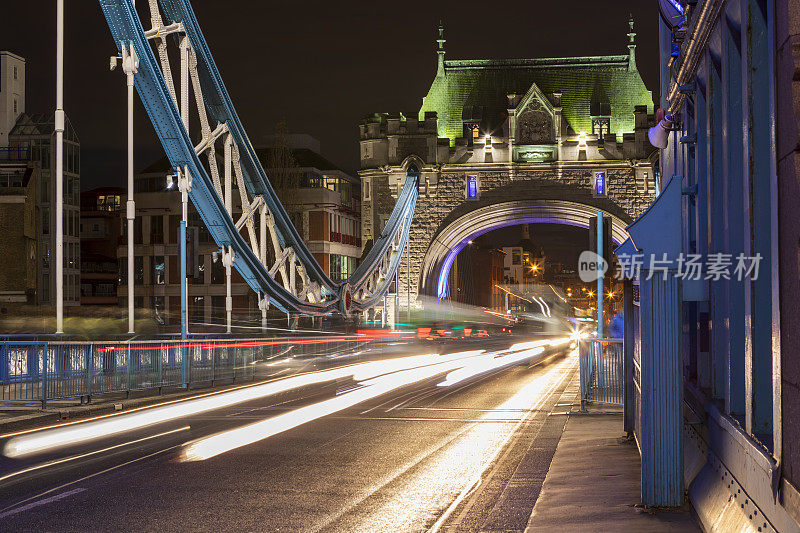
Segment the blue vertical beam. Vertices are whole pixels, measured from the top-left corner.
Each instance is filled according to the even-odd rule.
[[[783,458],[782,399],[782,370],[780,297],[776,297],[776,292],[780,291],[779,271],[780,265],[778,223],[778,194],[776,120],[777,93],[776,82],[778,78],[776,73],[777,61],[775,47],[767,45],[769,89],[768,100],[769,132],[770,146],[776,148],[769,152],[770,165],[769,180],[769,214],[770,220],[769,224],[770,258],[765,264],[764,275],[769,275],[770,281],[771,307],[769,311],[771,318],[771,344],[770,348],[772,369],[772,420],[773,454],[780,465]],[[776,6],[774,2],[766,2],[767,43],[776,43]],[[758,286],[757,291],[762,289]]]
[[[603,314],[603,273],[602,270],[597,273],[599,274],[597,282],[597,338],[604,338],[603,323],[604,319]],[[597,236],[597,255],[603,258],[603,250],[604,224],[602,211],[598,211],[596,228]]]
[[[739,4],[739,15],[741,22],[740,49],[740,60],[742,107],[742,149],[739,156],[742,162],[741,189],[741,204],[742,214],[740,219],[741,229],[741,249],[744,256],[750,257],[752,253],[752,223],[751,196],[753,181],[753,127],[753,77],[751,71],[752,38],[749,13],[750,9],[749,0],[741,0]],[[744,405],[744,428],[749,434],[753,433],[752,415],[753,411],[753,389],[752,302],[752,287],[749,282],[731,279],[737,299],[741,301],[741,330],[743,369]],[[735,204],[730,210],[735,213]]]
[[[711,163],[709,143],[709,134],[710,118],[712,113],[710,87],[712,65],[710,56],[707,51],[700,67],[698,77],[698,88],[696,96],[696,125],[697,139],[695,159],[697,191],[695,217],[695,251],[703,257],[708,257],[708,230],[709,226],[708,191]],[[709,339],[709,306],[707,301],[697,302],[697,334],[695,347],[698,359],[698,367],[697,380],[699,388],[706,393],[711,390],[713,376],[711,367]]]
[[[690,382],[696,382],[698,360],[696,348],[697,330],[695,326],[697,319],[697,302],[686,302],[682,307],[682,321],[684,325],[682,339],[682,351],[685,379]],[[688,254],[696,253],[695,223],[696,201],[696,194],[682,194],[680,207],[682,223],[681,228],[681,251]],[[682,178],[682,188],[687,191],[692,191],[697,184],[696,177],[696,142],[681,142]],[[687,96],[683,109],[683,134],[688,139],[697,138],[697,95],[696,91]]]
[[[744,204],[743,187],[743,128],[741,24],[737,2],[728,5],[723,22],[723,91],[724,179],[723,225],[724,233],[724,252],[734,257],[743,252],[743,238],[742,209]],[[720,280],[712,283],[722,285],[726,295],[727,342],[723,349],[727,359],[727,372],[725,405],[727,413],[744,423],[745,414],[744,321],[744,294],[740,285]]]
[[[683,504],[683,457],[682,448],[683,398],[680,315],[680,283],[672,271],[665,281],[659,274],[641,282],[641,408],[642,502],[648,506],[676,507]]]
[[[187,235],[186,220],[180,220],[180,271],[181,283],[180,287],[181,295],[181,339],[185,341],[188,335],[187,294],[187,250],[186,241]]]
[[[724,87],[722,81],[722,24],[718,24],[710,41],[708,89],[709,95],[708,135],[710,148],[706,206],[708,226],[708,254],[724,252],[724,225],[723,221],[724,199],[724,139],[723,134],[724,120],[723,103]],[[717,283],[711,283],[709,287],[709,328],[711,348],[712,388],[713,399],[724,402],[726,397],[727,367],[725,354],[727,350],[727,326],[726,313],[727,305],[726,294],[721,285]]]
[[[180,251],[181,301],[181,338],[184,342],[188,336],[188,321],[187,306],[188,298],[187,275],[187,264],[186,221],[181,219],[180,226]],[[183,384],[188,388],[189,378],[189,358],[184,343],[182,343],[181,350],[181,355]]]
[[[761,254],[760,275],[754,280],[745,280],[744,287],[749,300],[747,310],[751,318],[748,330],[750,334],[749,353],[751,364],[750,382],[751,386],[751,434],[770,434],[773,429],[773,389],[772,302],[773,298],[772,283],[769,268],[773,260],[771,223],[773,215],[771,201],[774,189],[773,172],[774,137],[773,128],[774,74],[770,71],[772,42],[769,37],[766,13],[762,11],[761,3],[755,0],[743,1],[743,15],[750,30],[747,35],[746,59],[743,69],[748,75],[746,86],[750,94],[748,114],[748,121],[750,132],[750,149],[745,155],[748,168],[750,195],[745,196],[745,203],[753,202],[750,212],[750,231],[745,240],[749,247],[749,255]]]

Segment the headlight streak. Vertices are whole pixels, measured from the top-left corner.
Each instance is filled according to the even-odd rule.
[[[0,477],[0,483],[12,478],[34,471],[64,463],[100,454],[124,447],[163,437],[177,433],[190,430],[190,426],[186,426],[165,432],[118,444],[105,448],[82,454],[67,457],[39,464]]]
[[[2,452],[6,457],[17,458],[47,451],[59,447],[77,444],[104,437],[111,436],[179,418],[203,413],[212,410],[262,398],[302,387],[350,377],[358,370],[372,376],[377,376],[387,372],[383,369],[388,361],[373,361],[327,370],[288,377],[258,385],[156,407],[143,409],[138,411],[62,427],[56,427],[13,437],[7,442]],[[420,361],[438,356],[431,354],[424,356],[416,356]],[[390,371],[394,371],[393,367],[385,366]]]
[[[437,362],[416,368],[387,373],[367,379],[368,372],[353,373],[363,378],[358,383],[364,387],[346,393],[331,399],[316,403],[269,419],[200,439],[188,444],[180,457],[185,461],[194,461],[205,460],[238,448],[255,443],[277,434],[340,411],[406,386],[429,379],[446,372],[452,372],[462,368],[471,368],[470,363],[482,355],[485,351],[471,351],[439,356]],[[512,355],[511,359],[504,357],[489,360],[488,365],[495,364],[497,368],[538,355],[544,351],[543,347]],[[385,370],[399,366],[400,360],[386,361]],[[423,364],[431,359],[421,359],[423,356],[409,358]],[[479,359],[477,366],[484,366]],[[468,375],[476,375],[472,369]],[[553,341],[542,341],[547,344]]]
[[[506,367],[536,356],[544,352],[544,347],[539,347],[533,349],[501,356],[490,359],[479,360],[464,366],[447,374],[446,379],[436,385],[440,387],[447,387],[461,382],[475,376],[494,370]]]
[[[3,454],[13,459],[47,451],[64,446],[68,446],[115,435],[180,418],[199,414],[212,410],[262,398],[306,386],[352,377],[357,381],[408,368],[439,362],[459,355],[440,356],[436,354],[425,354],[406,358],[360,363],[333,369],[297,375],[267,382],[263,384],[145,409],[67,426],[59,426],[12,437],[3,447]]]
[[[462,364],[460,359],[444,362],[385,375],[371,379],[365,382],[360,382],[364,387],[324,401],[307,406],[255,423],[200,439],[186,445],[180,458],[185,461],[194,461],[205,460],[241,447],[246,446],[320,418],[330,415],[405,386],[428,379],[452,369]]]
[[[482,368],[481,362],[485,356],[489,362],[502,361],[501,367],[542,352],[515,354],[513,358],[504,357],[493,358],[482,349],[442,355],[428,354],[379,361],[365,362],[327,370],[306,373],[270,381],[262,384],[157,406],[115,416],[107,416],[94,420],[50,428],[14,436],[4,445],[3,454],[11,458],[18,458],[115,435],[184,417],[195,415],[307,386],[348,378],[358,382],[358,388],[317,404],[301,408],[267,420],[197,441],[188,447],[183,456],[189,460],[204,459],[267,437],[387,393],[398,388],[465,367]],[[226,448],[220,445],[219,435],[234,435],[232,442],[242,443]],[[511,350],[535,344],[539,347],[552,344],[551,339],[512,346]]]
[[[577,362],[575,358],[566,357],[532,378],[501,404],[484,414],[455,439],[401,470],[405,475],[394,474],[369,490],[373,494],[390,482],[398,488],[370,508],[370,512],[358,514],[358,520],[326,521],[324,526],[314,525],[313,530],[325,529],[334,522],[343,530],[362,532],[381,531],[426,531],[432,533],[438,530],[466,496],[474,496],[482,479],[487,480],[487,473],[500,455],[508,450],[508,444],[520,427],[563,383]],[[519,418],[511,419],[509,412],[519,412]],[[431,528],[427,525],[435,521]]]

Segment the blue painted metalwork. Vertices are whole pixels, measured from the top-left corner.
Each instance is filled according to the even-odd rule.
[[[722,127],[725,134],[722,156],[724,187],[717,196],[717,206],[722,212],[723,235],[721,249],[714,250],[735,256],[744,252],[744,219],[749,224],[749,203],[744,202],[743,120],[742,63],[741,36],[741,21],[734,11],[727,19],[729,23],[722,26],[723,67],[722,72]],[[728,354],[726,374],[726,409],[731,415],[736,416],[744,423],[745,405],[745,327],[735,327],[744,324],[744,293],[722,283],[727,317],[722,333],[728,338],[726,350]]]
[[[401,239],[397,244],[399,252],[395,254],[389,266],[388,273],[392,275],[386,275],[379,288],[373,292],[372,296],[358,303],[358,308],[365,309],[372,307],[377,304],[379,299],[388,291],[394,277],[393,273],[397,271],[402,261],[402,251],[407,245],[410,235],[410,229],[418,195],[419,176],[408,175],[395,207],[383,231],[376,241],[373,247],[348,281],[354,294],[363,289],[369,278],[393,245],[397,228],[402,228]]]
[[[616,405],[623,405],[624,397],[624,364],[623,339],[581,339],[579,349],[579,357],[581,400],[582,409],[588,403],[596,403]]]
[[[187,273],[186,269],[187,259],[187,245],[186,241],[187,237],[186,224],[186,220],[180,220],[180,271],[181,281],[180,285],[181,303],[181,339],[185,340],[188,335],[188,308],[187,310],[188,300]]]
[[[277,344],[298,356],[324,356],[349,353],[362,349],[367,342],[352,336],[339,338],[302,337],[287,339],[225,339],[221,340],[92,342],[0,341],[0,365],[9,371],[0,377],[0,398],[4,401],[40,401],[44,406],[48,400],[85,397],[109,393],[182,386],[223,379],[231,380],[256,378],[254,361],[268,359],[272,354],[273,346]]]
[[[648,276],[646,261],[640,277],[640,303],[638,320],[640,351],[639,367],[632,370],[634,374],[638,373],[640,425],[638,435],[642,457],[642,499],[646,506],[679,506],[683,504],[683,460],[682,435],[683,415],[682,411],[683,391],[681,346],[681,282],[674,272],[669,272],[665,279],[662,275]],[[646,256],[676,260],[681,251],[681,182],[679,177],[674,177],[667,183],[663,192],[641,217],[628,227],[631,244]],[[635,324],[626,317],[625,323],[626,331]],[[623,249],[630,249],[631,245],[625,245]]]
[[[601,271],[597,281],[597,338],[604,338],[603,294],[603,272]],[[602,211],[598,211],[596,229],[597,255],[602,258],[604,257],[604,224]]]
[[[131,0],[99,0],[115,42],[120,50],[123,44],[132,45],[140,59],[139,70],[135,77],[135,85],[173,168],[186,168],[192,177],[191,200],[216,243],[221,247],[231,246],[234,251],[234,265],[254,291],[270,295],[270,302],[283,311],[311,315],[328,314],[338,309],[344,287],[361,287],[378,267],[383,258],[371,253],[354,275],[346,283],[336,284],[324,273],[304,244],[276,196],[234,109],[190,5],[187,0],[162,0],[161,4],[170,22],[181,22],[196,54],[200,81],[207,110],[218,123],[226,125],[238,150],[246,187],[252,195],[262,197],[274,218],[280,244],[291,247],[312,281],[320,284],[323,301],[314,303],[298,299],[273,278],[238,232],[189,138]],[[384,233],[402,230],[405,244],[416,200],[418,176],[410,176]],[[392,270],[368,302],[353,301],[355,310],[366,308],[388,290],[394,272],[401,262],[392,260]]]

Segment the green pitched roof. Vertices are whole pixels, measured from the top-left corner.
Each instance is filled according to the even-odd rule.
[[[629,55],[569,58],[486,60],[459,60],[445,61],[445,76],[435,77],[419,113],[433,111],[438,113],[438,134],[453,141],[463,135],[461,116],[463,107],[480,105],[499,110],[507,109],[507,93],[524,95],[534,82],[545,95],[562,92],[562,113],[573,132],[591,131],[590,105],[596,102],[611,103],[611,129],[614,134],[634,132],[634,106],[646,105],[649,113],[653,113],[653,99],[637,70],[629,71]]]

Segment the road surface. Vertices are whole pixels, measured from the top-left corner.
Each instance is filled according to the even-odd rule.
[[[87,427],[85,422],[42,432],[27,433],[3,440],[5,456],[0,463],[0,520],[5,531],[154,531],[204,530],[229,531],[407,531],[501,529],[523,529],[558,439],[561,392],[577,368],[577,358],[568,343],[531,349],[531,343],[517,345],[517,350],[462,350],[452,347],[443,355],[412,355],[410,347],[399,361],[417,361],[315,383],[235,403],[138,424],[133,417],[155,417],[153,409],[104,418]],[[521,460],[537,447],[537,438],[545,439],[538,455],[533,455],[535,475],[515,494],[514,474]],[[192,404],[178,402],[161,409],[184,409]],[[269,386],[291,380],[290,371]],[[504,357],[507,361],[494,367],[485,363]],[[129,426],[109,431],[109,421]],[[107,436],[85,441],[87,434]],[[321,370],[298,375],[316,377]]]

